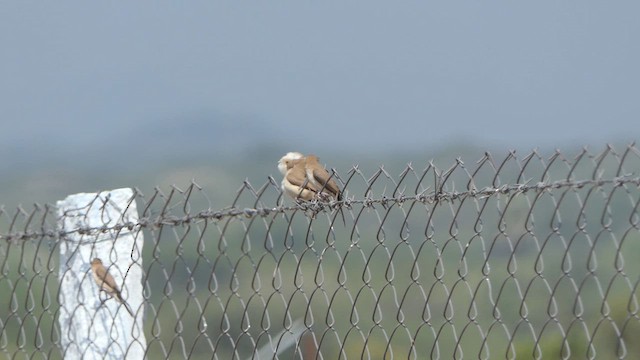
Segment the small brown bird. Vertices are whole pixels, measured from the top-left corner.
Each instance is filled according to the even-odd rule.
[[[342,194],[338,186],[326,169],[319,164],[318,159],[315,155],[309,155],[305,157],[302,153],[291,152],[283,156],[278,163],[278,168],[284,177],[282,183],[282,190],[293,199],[309,201],[317,198],[325,201],[331,198],[341,200]]]
[[[91,261],[91,265],[93,277],[100,289],[119,302],[124,305],[126,309],[131,315],[135,317],[134,313],[130,307],[122,297],[119,288],[111,274],[109,274],[107,270],[103,264],[100,258],[95,258]]]

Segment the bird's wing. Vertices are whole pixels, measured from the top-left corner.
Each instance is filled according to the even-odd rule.
[[[97,266],[93,269],[93,270],[96,276],[96,280],[99,280],[105,282],[108,275],[106,269],[101,265]]]
[[[107,270],[104,266],[99,266],[96,270],[96,274],[99,280],[98,281],[99,285],[108,292],[114,292],[119,293],[119,290],[115,281],[111,274]]]
[[[287,174],[287,180],[292,184],[315,192],[319,191],[313,185],[307,178],[304,169],[303,165],[299,166],[294,166]]]
[[[321,185],[326,191],[330,192],[337,197],[340,193],[340,190],[337,184],[333,179],[329,173],[329,172],[324,169],[320,168],[313,169],[313,176],[317,183]]]

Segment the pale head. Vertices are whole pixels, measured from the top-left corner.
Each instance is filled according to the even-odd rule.
[[[304,155],[298,152],[289,152],[278,161],[278,168],[282,175],[286,175],[287,171],[292,167],[295,160],[298,160],[304,158]]]
[[[102,262],[100,258],[95,258],[91,261],[91,265],[102,265]]]

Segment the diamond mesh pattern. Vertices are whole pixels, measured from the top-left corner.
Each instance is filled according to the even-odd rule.
[[[135,192],[141,221],[125,226],[144,235],[145,332],[149,358],[231,359],[264,358],[300,359],[465,358],[640,358],[638,289],[640,278],[639,186],[640,152],[633,144],[619,151],[610,146],[596,155],[585,150],[569,158],[558,152],[546,157],[534,151],[523,158],[511,153],[499,160],[487,153],[472,165],[459,160],[443,170],[430,163],[425,168],[409,165],[399,174],[389,174],[383,167],[368,175],[356,167],[338,177],[348,195],[343,202],[295,204],[281,198],[279,180],[271,179],[258,189],[245,181],[231,206],[221,207],[210,203],[205,192],[197,183],[146,194]],[[7,358],[62,358],[58,322],[58,247],[64,236],[57,228],[56,210],[49,205],[14,210],[0,208],[0,351]],[[73,229],[88,235],[114,229]]]

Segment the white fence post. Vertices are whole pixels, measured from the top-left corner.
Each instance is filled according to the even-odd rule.
[[[143,304],[143,270],[142,257],[143,235],[136,225],[131,229],[126,224],[137,224],[138,218],[136,203],[131,189],[125,188],[97,193],[81,193],[69,196],[64,200],[58,202],[58,225],[61,233],[60,244],[59,295],[60,307],[59,318],[62,352],[65,359],[143,359],[146,349],[146,343],[143,326],[144,309]],[[124,306],[104,293],[100,293],[91,271],[91,261],[95,258],[100,258],[120,289],[124,299],[136,315],[132,317]]]

